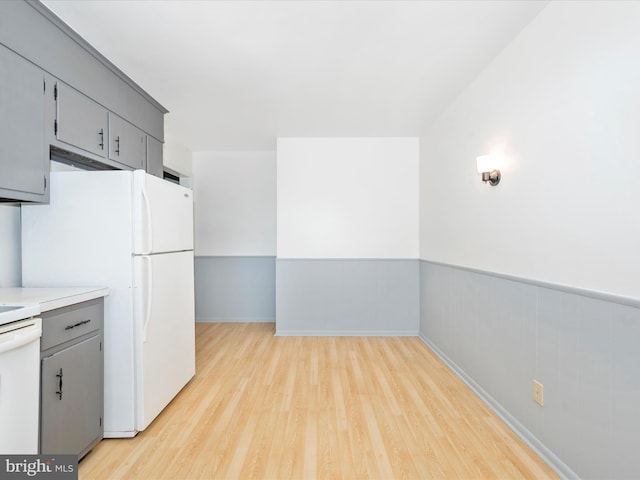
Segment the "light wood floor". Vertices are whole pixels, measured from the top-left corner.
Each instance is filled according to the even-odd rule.
[[[79,465],[79,479],[302,479],[473,479],[558,478],[554,473],[499,420],[497,416],[416,337],[273,337],[273,324],[197,324],[197,375],[146,431],[131,439],[105,439]]]

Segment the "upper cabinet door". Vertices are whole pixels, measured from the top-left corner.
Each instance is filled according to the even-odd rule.
[[[106,157],[107,151],[107,130],[108,114],[105,108],[84,95],[59,81],[56,85],[56,136],[57,140],[102,157]]]
[[[163,146],[161,142],[150,136],[147,136],[147,172],[152,175],[162,178],[164,173],[163,166]]]
[[[46,201],[46,179],[48,175],[48,159],[44,135],[44,113],[45,107],[44,92],[45,88],[43,71],[1,45],[0,46],[0,197],[18,201]]]
[[[145,169],[146,165],[147,147],[147,143],[146,134],[141,130],[125,120],[110,112],[109,115],[109,159],[118,162],[134,169]]]

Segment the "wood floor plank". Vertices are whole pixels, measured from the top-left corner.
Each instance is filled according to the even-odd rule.
[[[80,480],[124,479],[142,480],[293,479],[343,479],[360,478],[383,479],[553,479],[558,478],[441,360],[416,337],[274,337],[274,324],[215,324],[196,324],[196,376],[149,427],[132,439],[105,439],[79,465]]]

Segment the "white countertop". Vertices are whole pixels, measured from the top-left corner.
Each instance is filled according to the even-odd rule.
[[[108,288],[96,287],[90,287],[78,288],[74,287],[54,288],[12,287],[0,288],[0,306],[21,306],[26,308],[4,313],[0,315],[0,324],[6,323],[40,314],[40,313],[90,300],[101,297],[107,296],[109,292]]]

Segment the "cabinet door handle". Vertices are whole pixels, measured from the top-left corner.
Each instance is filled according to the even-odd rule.
[[[66,330],[70,330],[76,327],[78,327],[86,324],[90,322],[92,320],[90,319],[86,319],[75,324],[66,326],[65,329]]]
[[[116,143],[116,149],[115,151],[118,156],[119,156],[120,152],[120,137],[118,136],[115,141]]]
[[[101,149],[102,151],[104,148],[104,129],[101,129],[98,133],[98,134],[100,137],[99,143],[98,145]]]
[[[64,369],[60,368],[59,373],[55,375],[58,379],[58,391],[57,389],[56,393],[58,396],[59,400],[62,400],[63,388],[63,370]]]

